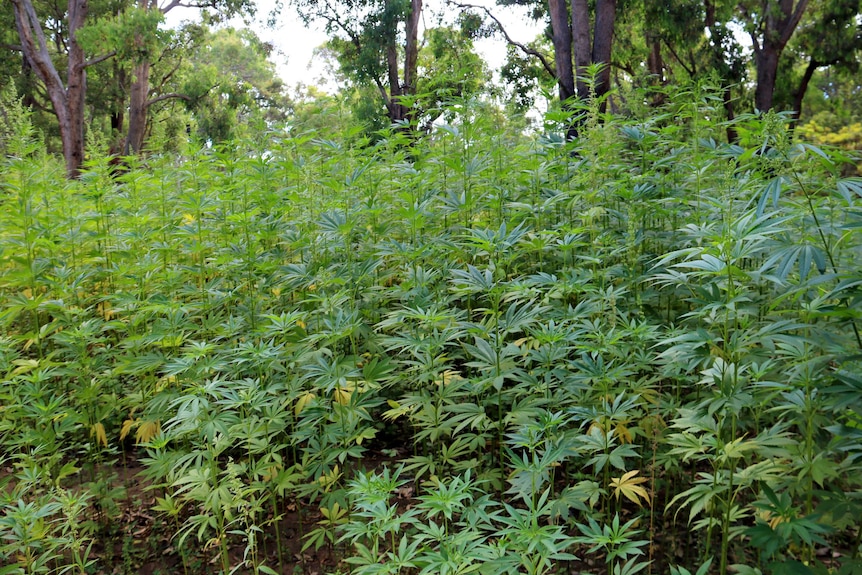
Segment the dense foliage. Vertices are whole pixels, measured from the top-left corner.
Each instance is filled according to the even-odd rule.
[[[0,573],[135,572],[154,555],[183,572],[500,573],[854,573],[859,571],[862,395],[859,336],[862,181],[842,176],[842,157],[790,139],[780,115],[736,118],[740,144],[722,144],[721,97],[697,85],[673,95],[659,114],[598,122],[597,106],[588,110],[579,140],[564,143],[565,118],[543,138],[525,136],[467,101],[453,105],[428,139],[410,140],[402,130],[384,131],[373,142],[354,131],[336,135],[291,128],[213,148],[195,146],[118,171],[104,158],[91,158],[80,180],[67,181],[57,160],[42,155],[24,110],[13,106],[0,189],[0,323]],[[167,533],[165,547],[141,551],[141,540]],[[143,507],[148,529],[128,520]]]

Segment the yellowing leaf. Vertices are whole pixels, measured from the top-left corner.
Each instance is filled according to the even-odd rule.
[[[341,476],[338,465],[335,465],[331,471],[327,474],[322,474],[318,479],[318,481],[325,489],[328,492],[331,486],[337,483]]]
[[[168,348],[179,347],[183,342],[185,338],[185,334],[183,333],[166,336],[159,341],[159,345],[164,348]]]
[[[462,378],[459,372],[454,370],[447,370],[443,372],[441,379],[435,380],[435,385],[441,385],[439,384],[447,385],[451,382],[461,380]]]
[[[274,296],[278,297],[281,295],[281,291],[282,291],[280,287],[273,287],[271,291]]]
[[[175,375],[170,375],[159,378],[156,383],[156,391],[160,392],[169,387],[169,385],[177,382],[177,379]]]
[[[294,406],[294,412],[296,416],[299,416],[301,413],[316,396],[313,392],[307,392],[299,397],[296,402]]]
[[[649,493],[641,484],[647,482],[648,478],[639,477],[635,477],[639,472],[639,470],[634,470],[624,474],[621,478],[611,478],[611,485],[614,489],[615,495],[618,500],[621,494],[631,501],[640,506],[642,505],[641,500],[642,498],[648,505],[650,500]]]
[[[362,441],[366,439],[373,439],[376,435],[376,429],[372,428],[365,428],[355,439],[357,445],[361,445]]]
[[[618,422],[615,428],[617,437],[619,438],[621,444],[631,444],[633,441],[633,437],[631,432],[624,422]]]
[[[335,501],[331,509],[325,507],[321,507],[320,510],[322,516],[327,519],[337,518],[341,516],[341,512],[339,503]]]
[[[100,422],[94,424],[91,429],[91,435],[95,435],[97,444],[101,444],[105,447],[109,446],[108,445],[105,428],[103,424]]]
[[[97,306],[97,310],[99,314],[107,321],[111,320],[115,313],[111,308],[110,302],[106,301],[101,301]]]
[[[406,415],[408,416],[412,414],[413,410],[410,406],[403,406],[393,400],[387,400],[388,404],[392,409],[386,411],[382,414],[383,420],[393,421],[401,417]]]
[[[15,376],[20,374],[27,373],[39,366],[39,361],[34,359],[17,359],[12,361],[13,365],[17,366],[10,375],[14,377]]]
[[[278,464],[274,464],[266,467],[261,476],[261,477],[264,482],[268,482],[274,479],[278,474],[283,467],[282,465]]]
[[[136,433],[136,443],[140,444],[149,442],[154,437],[161,431],[160,425],[160,421],[156,420],[157,421],[145,421],[141,423]]]
[[[195,218],[192,214],[188,213],[184,213],[182,221],[183,225],[189,225],[194,223],[195,222]]]
[[[121,428],[120,435],[120,441],[122,441],[127,437],[129,433],[136,423],[136,420],[130,419],[125,420]]]
[[[320,507],[320,512],[323,517],[323,519],[317,522],[319,525],[328,526],[334,526],[340,524],[345,523],[347,519],[348,509],[342,509],[338,502],[333,503],[332,508]]]
[[[343,388],[338,386],[334,391],[333,397],[335,401],[341,405],[347,405],[350,401],[352,395],[355,388],[352,384],[348,386]]]

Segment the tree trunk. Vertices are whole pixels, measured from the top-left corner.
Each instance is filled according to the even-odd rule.
[[[755,106],[757,110],[763,111],[767,111],[771,109],[773,104],[773,98],[780,55],[780,51],[770,42],[769,42],[755,53],[756,79],[755,100]]]
[[[126,101],[124,95],[126,92],[126,74],[124,69],[115,61],[113,67],[113,81],[117,84],[112,94],[110,115],[111,137],[111,144],[109,148],[109,154],[114,155],[123,153],[125,142],[125,123]]]
[[[129,123],[124,152],[126,155],[137,154],[142,150],[148,117],[148,105],[150,66],[149,57],[145,57],[139,62],[135,63],[132,70],[132,81],[129,98]],[[148,0],[138,0],[139,8],[143,10],[158,9],[157,5]],[[140,33],[135,36],[135,44],[142,47],[144,40]],[[170,4],[166,11],[170,10],[174,4]]]
[[[125,155],[137,154],[142,151],[147,120],[147,102],[149,91],[150,62],[146,60],[137,64],[133,69],[134,78],[130,89],[129,112],[129,127],[125,147]]]
[[[770,0],[764,2],[762,18],[762,36],[758,37],[754,32],[750,32],[755,58],[756,72],[755,105],[757,109],[764,112],[770,110],[773,105],[773,98],[781,53],[786,46],[797,26],[808,4],[808,0],[799,0],[794,6],[794,0]]]
[[[84,26],[88,10],[87,0],[70,0],[68,5],[69,33],[69,48],[67,79],[66,99],[69,110],[69,132],[70,148],[67,153],[64,145],[64,154],[66,158],[67,170],[70,165],[75,166],[75,170],[70,173],[70,177],[77,177],[84,158],[84,127],[86,95],[86,83],[87,79],[85,54],[77,41],[77,31]]]
[[[556,73],[560,101],[564,103],[575,95],[575,79],[573,67],[573,40],[572,27],[569,20],[568,6],[565,0],[549,0],[549,10],[551,21]]]
[[[722,46],[721,37],[726,30],[717,26],[715,4],[710,0],[706,0],[704,5],[705,9],[705,15],[704,26],[710,31],[710,43],[712,50],[712,59],[721,79],[721,93],[727,121],[726,135],[729,143],[735,143],[739,141],[739,135],[733,122],[735,118],[735,110],[731,90],[731,67],[727,64]]]
[[[402,89],[398,72],[398,50],[394,38],[391,38],[386,50],[388,80],[389,86],[389,104],[390,102],[389,111],[390,121],[394,123],[404,120],[405,116],[405,109],[401,102]]]
[[[801,114],[804,97],[814,73],[822,64],[813,58],[809,61],[799,85],[793,94],[793,117],[794,121],[793,126],[798,124]]]
[[[603,65],[596,79],[595,92],[595,98],[603,98],[610,88],[610,69],[612,45],[616,12],[616,0],[597,0],[592,55],[592,63]],[[601,105],[602,112],[605,108],[604,100]]]
[[[418,40],[420,19],[423,5],[422,0],[411,0],[411,8],[406,20],[406,26],[405,31],[406,35],[405,48],[404,79],[401,88],[401,95],[415,95],[417,87],[419,42]],[[400,103],[402,119],[414,122],[415,110],[412,105],[408,107]]]
[[[85,22],[88,9],[87,0],[69,0],[67,12],[69,33],[68,46],[67,81],[64,85],[48,51],[47,42],[31,0],[11,0],[23,55],[45,86],[55,114],[57,116],[67,174],[70,179],[79,177],[84,155],[84,119],[86,87],[86,64],[83,51],[77,43],[77,31]]]
[[[651,32],[647,34],[646,42],[649,48],[649,53],[647,59],[647,69],[655,84],[660,85],[664,84],[664,65],[661,50],[661,40],[659,36]]]
[[[650,76],[650,85],[656,87],[652,94],[652,106],[658,107],[664,104],[666,95],[662,88],[665,82],[664,72],[665,68],[661,52],[661,40],[659,36],[649,31],[646,36],[646,42],[649,49],[649,53],[647,59],[647,70]]]
[[[575,72],[578,98],[586,102],[590,96],[590,89],[585,79],[586,69],[590,64],[591,59],[590,16],[588,0],[572,0],[572,22],[574,46]]]
[[[419,45],[418,40],[418,35],[421,13],[423,5],[422,0],[411,0],[411,9],[406,21],[406,32],[405,55],[403,91],[406,94],[416,94],[416,89]]]

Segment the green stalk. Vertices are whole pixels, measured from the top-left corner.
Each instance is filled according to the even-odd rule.
[[[814,207],[811,195],[799,176],[797,170],[792,170],[793,177],[799,186],[805,197],[810,212],[815,223],[816,228],[825,252],[832,268],[835,274],[838,275],[839,271],[833,255],[832,251]],[[851,317],[850,322],[856,341],[858,348],[862,351],[862,335],[859,330],[855,320]],[[850,299],[846,296],[840,299],[847,309],[851,309]]]

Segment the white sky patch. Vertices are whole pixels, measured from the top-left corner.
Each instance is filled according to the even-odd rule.
[[[298,16],[295,9],[286,2],[274,28],[267,27],[267,20],[275,4],[275,0],[260,0],[257,4],[257,16],[248,25],[263,41],[272,43],[276,47],[270,59],[276,64],[277,72],[290,87],[302,84],[326,88],[329,80],[325,62],[314,54],[314,49],[325,43],[328,38],[323,23],[317,22],[307,28]],[[502,23],[511,38],[526,45],[542,32],[545,24],[532,21],[526,8],[517,6],[501,7],[494,4],[492,0],[467,1],[469,3],[487,6]],[[493,70],[495,80],[506,55],[506,42],[498,32],[494,37],[476,41],[475,48]],[[177,27],[183,21],[199,19],[200,10],[177,7],[168,13],[165,23],[170,27]],[[458,9],[432,5],[425,7],[425,22],[437,22],[431,14],[442,13],[445,21],[452,22],[457,15]],[[238,17],[229,24],[239,28],[247,26]]]

